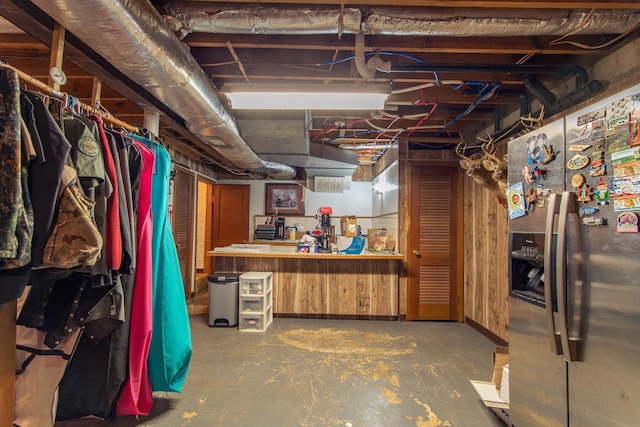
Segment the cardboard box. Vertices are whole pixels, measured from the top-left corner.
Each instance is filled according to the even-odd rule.
[[[503,366],[501,383],[499,392],[500,398],[508,404],[510,403],[509,392],[509,364]]]
[[[358,231],[357,216],[342,216],[340,221],[341,227],[341,235],[347,237],[354,237],[358,236]]]
[[[511,425],[509,418],[508,359],[508,347],[496,346],[493,356],[493,377],[491,382],[470,380],[471,383],[476,390],[486,407],[493,411],[506,425]],[[499,389],[502,384],[505,390]]]
[[[492,381],[496,386],[497,390],[500,390],[501,383],[502,381],[503,367],[509,363],[508,347],[497,346],[493,354],[493,363],[494,369],[493,374]]]
[[[345,254],[360,254],[364,251],[365,243],[365,238],[357,236],[355,237],[350,237],[338,236],[337,241],[337,249],[338,253]]]

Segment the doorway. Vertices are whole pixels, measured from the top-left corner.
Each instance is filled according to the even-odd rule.
[[[211,249],[217,247],[226,246],[236,243],[246,243],[249,239],[250,185],[215,184],[213,187],[213,198],[211,202],[212,220],[213,227],[212,232],[212,244]]]
[[[407,320],[432,320],[461,321],[463,312],[461,298],[463,286],[462,198],[460,186],[460,170],[457,166],[411,166],[410,212],[410,232],[407,267],[409,272],[407,302]]]

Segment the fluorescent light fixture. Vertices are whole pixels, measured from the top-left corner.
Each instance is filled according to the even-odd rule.
[[[361,84],[355,85],[335,84],[327,85],[273,84],[234,83],[223,85],[221,92],[227,96],[233,109],[306,110],[383,110],[385,101],[389,93],[389,87],[384,85],[377,85]]]

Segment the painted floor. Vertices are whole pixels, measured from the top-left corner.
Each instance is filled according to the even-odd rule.
[[[113,423],[95,419],[74,420],[56,423],[56,427],[115,426],[225,427],[229,426],[290,427],[440,427],[501,427],[501,421],[484,406],[468,379],[491,381],[494,344],[464,324],[444,322],[403,322],[277,318],[267,331],[261,333],[241,332],[234,328],[209,328],[206,316],[191,316],[193,357],[182,394],[158,394],[150,417],[121,417]]]

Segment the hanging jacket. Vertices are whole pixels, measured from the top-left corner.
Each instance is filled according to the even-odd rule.
[[[171,162],[169,154],[166,149],[153,141],[132,135],[133,138],[143,143],[155,153],[155,171],[152,185],[153,253],[153,332],[148,362],[153,391],[165,391],[180,392],[187,374],[191,353],[191,335],[182,278],[175,244],[168,215],[169,178]]]
[[[117,403],[116,412],[117,416],[138,415],[147,415],[153,406],[153,399],[148,367],[148,358],[152,335],[152,325],[153,321],[152,310],[153,279],[152,260],[152,239],[153,227],[151,213],[151,200],[154,157],[152,151],[137,141],[133,141],[132,154],[134,149],[139,155],[129,155],[129,161],[131,176],[135,178],[132,183],[132,200],[137,209],[137,251],[135,277],[130,324],[130,343],[128,357],[129,362],[128,375]]]

